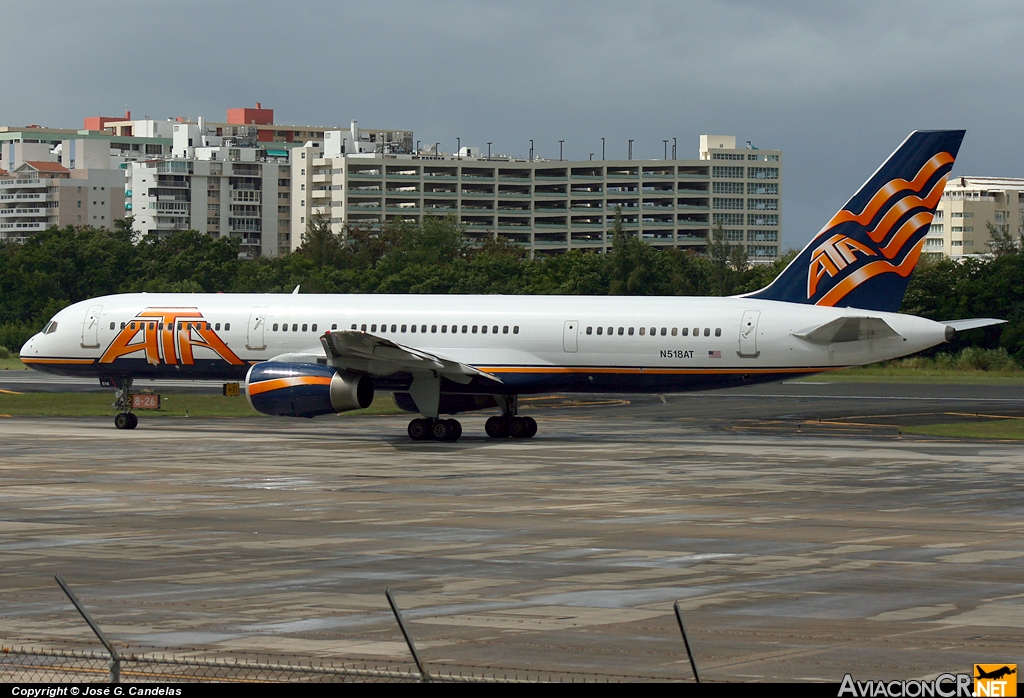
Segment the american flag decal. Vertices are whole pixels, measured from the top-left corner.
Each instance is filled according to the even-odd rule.
[[[709,351],[708,354],[708,358],[713,358],[718,359],[722,358],[722,356],[721,351]]]

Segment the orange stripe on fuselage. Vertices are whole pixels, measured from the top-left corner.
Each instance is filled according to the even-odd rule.
[[[19,358],[24,363],[29,364],[33,363],[44,364],[62,364],[85,365],[90,365],[94,363],[94,359],[46,359],[24,358]]]
[[[273,379],[250,384],[246,387],[250,396],[281,389],[303,385],[330,385],[332,378],[327,376],[297,376],[285,378]]]
[[[855,214],[844,209],[838,212],[829,222],[823,230],[828,230],[844,222],[853,221],[865,226],[869,223],[891,197],[898,193],[909,189],[918,192],[937,170],[946,165],[954,162],[954,158],[947,151],[937,154],[928,160],[921,168],[913,180],[909,182],[901,178],[894,179],[882,187],[871,199],[860,214]]]
[[[837,370],[833,367],[774,368],[766,369],[744,368],[703,369],[641,368],[605,367],[560,367],[548,366],[526,367],[486,367],[474,366],[480,370],[489,373],[516,374],[577,374],[651,375],[684,375],[689,374],[700,375],[737,374],[783,373],[804,373]]]

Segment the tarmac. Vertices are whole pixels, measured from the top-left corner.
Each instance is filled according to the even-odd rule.
[[[332,417],[313,420],[146,418],[135,431],[115,431],[110,419],[0,418],[0,639],[4,645],[98,648],[96,640],[52,579],[60,571],[111,639],[121,647],[223,657],[271,657],[408,665],[411,657],[383,593],[390,586],[426,666],[449,671],[527,673],[554,679],[693,679],[673,610],[678,599],[702,679],[709,681],[841,680],[906,679],[970,670],[973,663],[1020,662],[1024,625],[1024,459],[1020,443],[909,436],[903,426],[988,415],[1024,416],[1020,386],[845,384],[822,381],[673,396],[567,396],[521,400],[521,412],[537,417],[541,432],[531,441],[489,440],[483,434],[484,413],[461,416],[466,433],[458,444],[409,442],[405,417]]]

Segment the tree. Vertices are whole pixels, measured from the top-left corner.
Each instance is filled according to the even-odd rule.
[[[332,232],[329,218],[319,213],[310,217],[303,235],[302,243],[296,252],[305,257],[317,267],[336,266],[340,263],[343,255],[343,245],[340,237]]]
[[[1009,254],[1018,254],[1024,246],[1024,235],[1017,237],[1010,233],[1008,225],[996,226],[992,222],[988,221],[986,225],[990,238],[988,245],[993,255],[997,258]]]
[[[621,208],[617,206],[613,231],[613,248],[609,258],[610,272],[608,295],[659,295],[661,290],[656,269],[658,265],[658,252],[634,235],[625,233],[622,222]]]
[[[749,261],[743,244],[731,245],[727,240],[721,223],[716,223],[710,232],[708,246],[708,255],[712,266],[714,289],[718,295],[723,296],[732,294],[735,288],[742,283],[744,274],[749,268]]]

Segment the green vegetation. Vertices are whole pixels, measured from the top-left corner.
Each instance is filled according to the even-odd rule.
[[[85,393],[28,393],[16,394],[0,393],[0,415],[11,416],[112,417],[116,414],[112,407],[113,393]],[[161,395],[161,408],[157,410],[137,410],[141,418],[158,417],[263,417],[250,407],[245,397],[226,397],[219,395],[184,393],[167,393]],[[387,395],[378,395],[369,409],[344,413],[343,416],[398,414],[402,412]]]
[[[978,384],[1024,384],[1024,370],[1004,348],[994,349],[984,349],[977,347],[967,347],[956,353],[939,353],[932,356],[921,355],[826,373],[802,379],[806,381],[855,382],[949,383]]]
[[[1024,418],[1006,418],[993,420],[975,420],[960,422],[908,427],[902,429],[903,432],[917,434],[953,438],[990,439],[1024,440]]]
[[[0,371],[5,370],[23,370],[27,369],[27,366],[21,362],[17,354],[10,354],[6,357],[2,357],[0,353]]]

